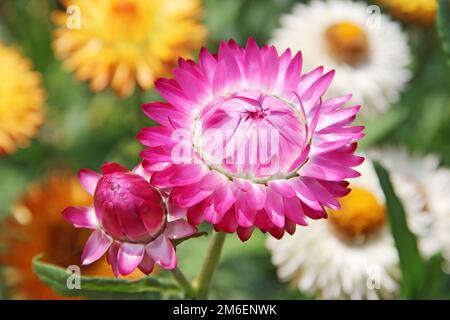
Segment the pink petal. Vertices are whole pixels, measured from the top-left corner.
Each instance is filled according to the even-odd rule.
[[[179,68],[173,70],[174,74],[178,83],[187,97],[188,97],[193,101],[200,102],[208,96],[210,92],[209,88],[205,83],[205,82],[199,79],[187,70]]]
[[[152,259],[162,267],[166,269],[174,269],[177,265],[177,258],[175,250],[171,242],[164,236],[161,236],[147,245],[146,250]]]
[[[351,94],[348,94],[343,96],[326,100],[322,103],[321,110],[322,113],[328,113],[336,110],[339,108],[343,107],[347,102],[351,100],[352,96]]]
[[[187,218],[188,220],[191,225],[197,225],[203,222],[204,221],[203,204],[204,203],[200,203],[198,204],[193,206],[187,209]]]
[[[275,238],[279,240],[284,237],[285,229],[284,227],[282,228],[272,228],[267,231]]]
[[[148,147],[157,147],[159,146],[172,144],[175,143],[171,141],[171,138],[173,130],[172,128],[163,126],[156,126],[154,127],[144,128],[138,133],[137,139],[144,145]]]
[[[285,222],[284,212],[283,197],[279,194],[269,189],[267,193],[267,198],[265,206],[265,210],[270,221],[276,226],[280,228],[284,226]]]
[[[200,50],[199,59],[199,63],[201,68],[205,74],[210,84],[212,84],[215,69],[216,69],[217,64],[217,60],[209,53],[207,49],[203,48]]]
[[[276,47],[272,46],[268,49],[267,53],[263,55],[262,60],[263,60],[262,65],[264,65],[264,72],[261,73],[261,83],[263,87],[269,91],[273,90],[277,80],[279,67],[279,61],[277,53],[275,48]]]
[[[172,201],[169,201],[168,216],[168,221],[174,221],[180,219],[185,218],[187,213],[187,209],[186,208],[182,208],[180,207]]]
[[[143,112],[150,118],[155,121],[164,126],[168,127],[172,127],[175,125],[178,129],[179,127],[183,128],[185,123],[189,122],[189,115],[186,114],[176,109],[171,105],[167,103],[159,102],[155,102],[151,103],[145,104],[142,107]]]
[[[139,175],[145,179],[145,180],[149,182],[150,180],[151,174],[146,171],[143,166],[143,165],[142,161],[141,163],[134,168],[133,168],[132,172],[135,174]]]
[[[227,44],[221,43],[218,54],[219,58],[219,62],[217,67],[215,73],[213,80],[213,92],[215,96],[222,94],[226,90],[234,89],[233,88],[234,85],[240,82],[241,78],[241,72],[238,64],[236,60],[236,56]]]
[[[133,272],[138,266],[141,262],[144,254],[144,245],[140,244],[128,243],[122,243],[118,252],[118,265],[119,271],[121,275],[127,275]]]
[[[218,64],[217,68],[216,68],[213,80],[213,92],[215,96],[222,94],[225,90],[226,90],[228,82],[227,84],[228,69],[225,60],[221,60]]]
[[[268,215],[267,211],[264,209],[259,211],[258,210],[255,221],[255,226],[259,228],[263,231],[266,231],[274,227],[274,225]]]
[[[115,276],[119,278],[120,274],[118,266],[118,253],[120,246],[117,242],[113,242],[108,251],[107,258],[107,263],[112,266],[112,270]]]
[[[162,97],[164,98],[177,110],[188,112],[192,109],[193,103],[184,93],[175,79],[160,79],[155,82],[155,87]]]
[[[322,114],[317,125],[316,130],[319,131],[330,126],[339,124],[340,123],[348,119],[352,119],[354,115],[358,113],[361,108],[360,106],[356,106],[354,107],[350,107],[339,110],[334,112],[330,114]]]
[[[102,165],[101,170],[103,174],[108,174],[116,172],[128,172],[130,171],[126,168],[116,163],[112,162],[107,162]]]
[[[187,237],[192,235],[196,233],[197,232],[197,228],[189,224],[186,220],[182,219],[170,222],[167,223],[167,226],[164,233],[167,238],[172,239],[178,239]]]
[[[96,216],[95,211],[93,207],[84,207],[78,206],[76,207],[69,207],[64,210],[62,214],[66,220],[72,223],[75,227],[80,228],[96,229],[98,226],[98,220]]]
[[[204,176],[200,184],[200,188],[203,190],[216,190],[220,188],[226,184],[228,180],[225,176],[213,170],[210,170],[206,176]]]
[[[225,186],[217,190],[214,194],[214,207],[216,212],[220,213],[224,213],[228,211],[235,202],[235,197],[231,189],[228,185],[225,185]]]
[[[200,190],[199,184],[194,184],[192,185],[182,186],[178,187],[174,187],[171,195],[171,199],[177,204],[182,207],[187,208],[199,203],[211,194],[213,191]]]
[[[318,139],[314,139],[313,143],[314,143],[310,156],[312,158],[322,154],[337,150],[347,145],[351,142],[352,139],[346,139],[338,140],[330,142],[321,142],[319,137]]]
[[[266,201],[267,194],[266,196],[266,188],[264,185],[258,184],[251,184],[251,189],[247,191],[248,197],[248,202],[249,206],[254,208],[257,210],[263,209]]]
[[[223,231],[228,233],[232,233],[236,231],[238,227],[238,224],[236,216],[235,208],[231,207],[230,210],[227,211],[223,217],[223,218],[219,223],[214,225],[214,228],[218,231]]]
[[[283,53],[280,57],[279,60],[279,66],[277,82],[277,91],[285,91],[284,85],[285,77],[285,73],[292,60],[291,55],[291,51],[288,47]]]
[[[237,198],[235,206],[236,213],[238,224],[243,227],[249,227],[253,225],[254,225],[255,220],[257,211],[253,206],[253,208],[249,206],[248,201],[246,197],[246,192],[240,192],[238,197]]]
[[[295,232],[296,228],[296,224],[290,220],[288,219],[286,219],[286,221],[285,228],[287,232],[291,235],[293,235]]]
[[[351,189],[347,188],[349,184],[349,182],[343,181],[337,181],[339,182],[331,181],[325,181],[319,180],[318,182],[328,190],[334,196],[338,198],[343,197],[349,194],[351,190]]]
[[[138,267],[144,274],[149,275],[153,270],[154,266],[154,262],[150,256],[145,252],[142,260]]]
[[[308,185],[311,191],[322,205],[324,205],[332,209],[336,210],[340,209],[340,205],[339,203],[335,198],[324,186],[317,182],[317,180],[313,178],[302,177],[303,181]]]
[[[312,193],[308,187],[300,178],[295,178],[297,179],[290,179],[289,182],[295,191],[298,198],[308,206],[315,210],[322,210],[322,208],[320,204],[317,200],[313,193]]]
[[[187,164],[183,165],[177,165],[171,167],[174,172],[169,179],[172,185],[177,186],[183,186],[195,183],[201,181],[202,179],[209,171],[205,165],[199,164]]]
[[[80,182],[83,187],[89,194],[93,195],[95,192],[96,187],[98,182],[101,177],[101,175],[96,172],[89,169],[83,169],[79,171],[78,175]]]
[[[110,246],[112,242],[112,238],[107,235],[101,230],[97,229],[92,233],[87,242],[84,248],[81,258],[81,265],[87,265],[92,263],[101,258]]]
[[[254,230],[254,227],[245,228],[241,227],[240,226],[237,230],[237,233],[241,241],[245,242],[246,241],[250,238]]]
[[[303,208],[301,203],[299,199],[294,198],[286,199],[285,197],[284,201],[284,205],[286,217],[293,221],[296,224],[300,225],[307,226],[308,224]]]
[[[314,82],[308,90],[301,95],[302,101],[305,108],[305,112],[308,114],[312,109],[317,102],[325,93],[329,87],[332,81],[335,74],[334,69],[324,75]]]
[[[308,206],[303,203],[302,202],[302,206],[305,213],[307,217],[308,217],[315,220],[322,219],[327,217],[325,210],[323,208],[319,210],[315,210]]]
[[[269,181],[268,186],[269,184],[269,188],[284,196],[284,197],[291,198],[296,196],[296,193],[292,187],[287,181],[288,180],[281,179],[279,180],[275,180]]]
[[[261,57],[258,46],[254,39],[250,37],[247,42],[245,53],[245,74],[247,82],[251,85],[257,83],[259,83],[260,79],[261,69]]]
[[[297,89],[298,93],[301,95],[307,90],[308,90],[315,81],[323,74],[324,69],[321,65],[313,70],[301,76],[300,83]]]
[[[329,167],[311,163],[312,164],[307,164],[305,167],[300,170],[300,175],[303,176],[315,178],[323,180],[334,181],[342,180],[345,179],[345,174],[338,170],[333,170],[333,168],[329,168]]]
[[[301,75],[302,63],[303,58],[302,57],[302,53],[299,51],[292,60],[287,69],[285,75],[285,90],[288,91],[294,91],[297,87],[299,83]]]
[[[221,221],[226,211],[222,212],[218,212],[215,210],[214,203],[215,199],[212,196],[204,200],[202,210],[204,215],[204,219],[212,224],[215,224]]]

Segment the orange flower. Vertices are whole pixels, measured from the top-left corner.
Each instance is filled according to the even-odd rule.
[[[6,224],[6,239],[7,251],[5,255],[1,256],[1,262],[10,267],[11,277],[7,277],[12,283],[12,292],[13,298],[37,299],[57,299],[62,298],[49,287],[40,281],[33,271],[31,262],[33,257],[43,252],[44,261],[64,267],[71,265],[80,265],[80,257],[85,243],[89,235],[89,230],[76,229],[69,223],[64,220],[60,212],[69,205],[88,205],[92,203],[91,196],[81,187],[77,178],[65,172],[55,171],[49,175],[44,182],[31,185],[20,201],[13,208],[13,219],[8,220]],[[81,267],[82,276],[114,277],[104,258],[98,262],[86,267]],[[132,275],[132,278],[136,277],[137,273]]]
[[[30,60],[24,58],[17,49],[7,47],[0,42],[0,146],[0,157],[8,153],[13,153],[17,147],[23,147],[28,143],[30,138],[34,136],[43,121],[43,107],[45,94],[41,86],[41,78],[40,74],[32,70],[32,65]]]
[[[438,7],[438,0],[378,0],[379,3],[387,7],[393,16],[398,17],[398,18],[407,22],[428,25],[432,24],[435,20]]]
[[[57,55],[64,60],[64,66],[74,72],[79,81],[89,80],[92,91],[101,91],[109,85],[120,96],[125,97],[132,94],[136,84],[143,90],[152,89],[154,80],[168,74],[180,56],[189,56],[191,51],[197,49],[202,44],[207,31],[199,22],[201,11],[201,0],[60,0],[73,15],[58,11],[54,15],[54,20],[58,27],[55,33],[54,48]]]

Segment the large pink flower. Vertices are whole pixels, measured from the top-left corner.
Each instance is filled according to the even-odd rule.
[[[114,163],[107,163],[102,166],[102,175],[87,169],[81,170],[79,174],[81,184],[88,192],[94,196],[94,203],[92,207],[68,207],[63,212],[63,216],[77,227],[94,229],[84,249],[81,259],[84,266],[97,260],[108,251],[107,259],[116,276],[129,274],[138,268],[145,274],[151,273],[155,262],[167,269],[174,269],[177,265],[177,259],[174,247],[170,239],[177,239],[189,236],[196,232],[196,228],[192,226],[185,220],[168,216],[165,200],[156,189],[150,186],[148,178],[140,165],[132,172]]]
[[[186,208],[189,222],[195,225],[205,220],[213,224],[218,231],[237,232],[243,241],[249,238],[255,226],[278,238],[282,237],[285,230],[292,233],[297,225],[307,225],[307,217],[314,219],[326,217],[324,206],[336,209],[340,206],[336,199],[350,192],[344,179],[358,177],[358,173],[351,168],[360,164],[364,159],[354,155],[357,140],[363,136],[363,127],[350,126],[360,106],[343,108],[352,95],[326,100],[321,99],[333,79],[334,71],[324,73],[322,66],[302,75],[302,57],[300,52],[293,57],[288,49],[279,57],[275,48],[265,46],[260,49],[251,38],[244,49],[237,46],[235,42],[221,43],[217,57],[204,49],[201,50],[198,64],[180,58],[179,67],[174,70],[175,79],[159,79],[155,86],[167,103],[158,102],[144,105],[143,112],[161,125],[143,129],[137,138],[148,147],[142,153],[144,169],[152,173],[151,184],[160,187],[171,188],[171,199],[182,208]]]

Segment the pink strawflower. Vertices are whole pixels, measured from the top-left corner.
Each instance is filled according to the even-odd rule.
[[[241,48],[233,41],[221,43],[217,57],[204,49],[201,50],[198,64],[192,61],[180,59],[178,68],[174,70],[175,79],[159,79],[155,86],[167,103],[157,102],[144,105],[143,112],[161,125],[143,129],[137,138],[148,147],[142,153],[144,169],[152,173],[151,184],[158,187],[171,188],[171,199],[182,208],[186,208],[188,220],[191,224],[198,224],[205,220],[213,224],[215,229],[231,233],[236,231],[243,242],[249,238],[256,226],[278,238],[282,237],[285,230],[292,233],[297,225],[307,225],[306,217],[317,219],[326,217],[324,206],[336,209],[340,206],[336,199],[350,192],[344,179],[360,176],[352,167],[358,166],[364,159],[354,155],[356,143],[363,135],[361,126],[350,126],[361,106],[343,108],[352,95],[326,100],[321,99],[334,77],[334,70],[327,73],[320,67],[301,75],[302,57],[300,52],[293,57],[288,49],[279,57],[274,46],[259,48],[251,38],[245,48]]]
[[[189,236],[196,232],[196,228],[188,224],[186,220],[169,217],[166,208],[165,200],[156,189],[150,186],[148,178],[140,165],[131,172],[127,169],[115,163],[107,163],[102,166],[102,175],[88,169],[84,169],[79,172],[80,183],[94,198],[93,207],[68,207],[62,212],[63,216],[77,228],[86,228],[94,230],[86,244],[81,259],[83,266],[92,263],[100,258],[108,251],[107,260],[116,276],[128,275],[138,268],[145,274],[150,274],[155,262],[165,269],[174,269],[177,265],[177,259],[174,247],[170,239],[177,239]]]

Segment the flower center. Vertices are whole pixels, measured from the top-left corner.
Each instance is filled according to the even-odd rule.
[[[243,90],[224,97],[216,98],[205,107],[197,118],[194,133],[194,146],[204,162],[211,168],[219,171],[229,177],[235,177],[257,181],[274,177],[281,178],[285,177],[293,171],[291,167],[307,143],[306,138],[306,122],[295,105],[274,96],[264,94],[257,90]]]
[[[369,43],[365,31],[359,26],[350,22],[343,22],[330,25],[325,32],[325,36],[326,44],[330,53],[337,62],[344,63],[355,66],[361,64],[368,58],[369,50]]]
[[[126,0],[118,0],[113,3],[112,9],[115,15],[121,16],[125,18],[130,18],[136,16],[138,11],[137,10],[136,5],[132,1]]]
[[[386,215],[384,205],[380,204],[375,196],[370,192],[361,188],[353,188],[349,195],[339,200],[341,206],[341,210],[328,210],[329,221],[334,227],[338,234],[349,240],[366,239],[381,229],[386,224]]]
[[[131,44],[141,44],[149,38],[148,30],[153,21],[153,17],[152,15],[153,9],[149,7],[146,11],[140,4],[135,1],[125,0],[111,0],[110,13],[107,21],[108,25],[107,32],[103,32],[103,38],[110,41],[113,44],[123,49],[124,52],[130,53]]]

